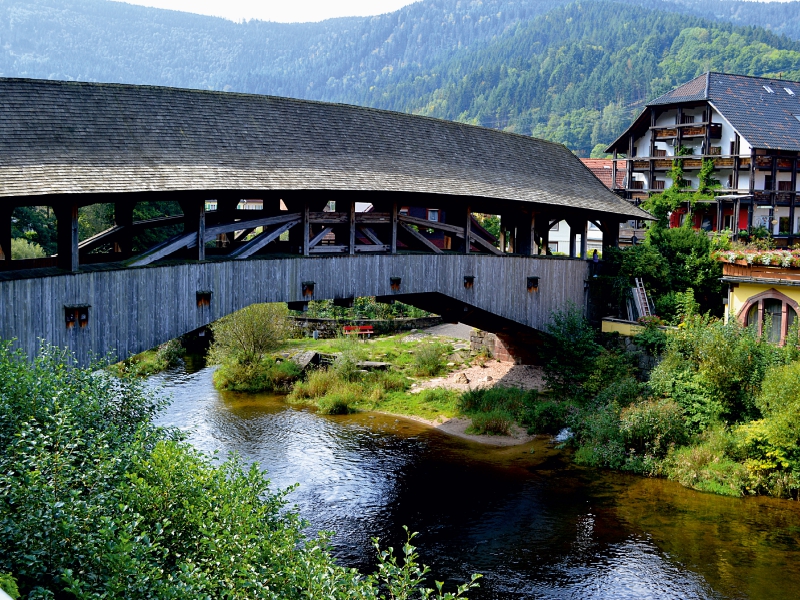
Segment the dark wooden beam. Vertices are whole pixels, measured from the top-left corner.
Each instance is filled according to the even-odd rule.
[[[471,229],[472,211],[469,205],[466,208],[466,216],[464,226],[464,237],[465,235],[464,252],[465,254],[469,254],[471,250],[471,242],[472,238]]]
[[[308,201],[304,198],[302,209],[301,221],[302,235],[302,253],[305,257],[309,255],[310,247],[310,242],[309,238],[310,234],[309,211],[309,206]]]
[[[312,239],[310,240],[309,244],[309,248],[312,248],[318,245],[327,235],[333,231],[333,228],[329,227],[326,227]]]
[[[355,225],[356,212],[355,211],[355,201],[351,200],[349,208],[349,254],[353,255],[355,252],[355,234],[356,230]]]
[[[78,270],[79,266],[79,243],[78,214],[79,206],[77,202],[59,206],[55,211],[57,222],[57,247],[58,251],[57,255],[59,268],[74,272]]]
[[[373,229],[366,227],[357,227],[357,229],[375,245],[383,245],[383,242],[378,238]]]
[[[413,238],[427,248],[436,254],[441,254],[443,251],[436,246],[430,241],[421,234],[402,221],[399,225],[402,230],[409,234]]]
[[[470,236],[471,241],[487,250],[491,253],[496,255],[500,255],[505,254],[492,244],[478,235],[473,233]]]
[[[14,208],[13,206],[5,206],[0,209],[0,260],[7,261],[12,261],[11,244],[11,229],[12,221],[11,221]]]
[[[278,238],[292,227],[302,222],[302,219],[295,219],[279,226],[271,231],[265,231],[246,243],[232,251],[228,256],[237,259],[245,259],[257,252],[265,246]]]
[[[398,216],[398,211],[397,202],[392,202],[391,219],[391,224],[392,228],[391,237],[391,253],[396,255],[397,251],[397,238]]]

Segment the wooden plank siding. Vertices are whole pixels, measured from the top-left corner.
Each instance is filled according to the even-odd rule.
[[[587,261],[550,257],[447,255],[403,255],[331,256],[307,258],[256,258],[240,261],[214,261],[83,272],[0,281],[0,338],[11,339],[30,356],[37,354],[40,338],[58,347],[68,347],[82,366],[92,358],[112,354],[118,361],[194,330],[253,303],[438,293],[530,328],[542,330],[550,320],[552,310],[563,309],[568,302],[584,306],[584,287],[588,272]],[[88,326],[66,328],[64,305],[90,305]],[[212,291],[210,306],[197,306],[197,291]],[[303,281],[315,281],[313,297],[302,297]],[[527,289],[528,276],[539,276],[539,288],[532,292]],[[393,293],[389,277],[401,277],[400,289]],[[474,286],[468,289],[464,286],[464,275],[474,275]]]

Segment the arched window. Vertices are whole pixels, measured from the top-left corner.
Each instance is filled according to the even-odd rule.
[[[738,315],[739,320],[748,326],[755,326],[759,334],[765,336],[770,343],[783,344],[787,333],[800,311],[800,306],[792,299],[774,289],[770,289],[748,299],[747,303],[743,306]]]

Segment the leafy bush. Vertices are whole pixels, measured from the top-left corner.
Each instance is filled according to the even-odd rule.
[[[749,478],[747,469],[729,456],[734,444],[731,434],[721,425],[702,433],[695,444],[678,448],[671,452],[665,462],[665,473],[672,479],[689,488],[730,496],[741,496],[747,489]]]
[[[5,573],[0,573],[0,590],[4,591],[9,596],[14,600],[20,599],[20,595],[16,580],[12,575]]]
[[[442,344],[434,343],[430,344],[422,342],[414,353],[414,371],[417,376],[430,377],[437,375],[443,370],[445,365],[443,359],[446,353],[447,348]]]
[[[213,380],[215,387],[222,390],[254,393],[276,391],[287,391],[291,385],[301,374],[300,368],[294,363],[290,361],[277,362],[270,358],[265,358],[258,362],[247,362],[243,363],[228,359],[214,372]]]
[[[544,379],[549,389],[557,395],[566,399],[584,397],[583,385],[587,382],[594,369],[594,361],[602,349],[595,341],[595,333],[578,308],[573,305],[564,311],[553,311],[552,321],[547,327],[548,335],[545,339],[541,355],[544,362]]]
[[[620,429],[626,448],[641,454],[651,455],[658,458],[663,458],[667,453],[669,449],[685,443],[687,439],[686,429],[682,409],[677,403],[669,399],[645,400],[629,406],[622,410],[620,416]]]
[[[568,420],[574,434],[573,443],[577,444],[578,448],[575,454],[575,459],[578,464],[597,467],[622,468],[625,464],[626,458],[624,442],[620,429],[620,408],[615,402],[583,409],[572,414]]]
[[[11,258],[14,260],[45,258],[47,255],[44,249],[38,244],[23,238],[13,238],[11,241]]]
[[[766,371],[771,365],[783,362],[783,351],[758,338],[753,328],[744,328],[732,318],[728,323],[696,316],[688,320],[683,327],[670,336],[664,358],[651,373],[650,386],[655,395],[676,400],[681,405],[696,430],[705,429],[721,419],[731,422],[746,420],[758,416],[755,400]]]
[[[152,420],[159,406],[135,379],[111,377],[102,370],[70,368],[68,354],[47,348],[32,364],[20,353],[12,353],[6,343],[0,349],[0,528],[4,536],[0,551],[0,570],[16,574],[23,593],[32,598],[235,598],[299,600],[303,598],[376,599],[389,589],[398,600],[415,597],[449,599],[463,596],[476,580],[461,587],[454,595],[422,588],[426,568],[418,565],[415,550],[407,543],[399,562],[390,550],[379,552],[378,573],[366,576],[336,565],[330,553],[327,536],[309,540],[304,537],[305,524],[286,505],[286,492],[273,492],[257,465],[246,467],[237,456],[218,464],[175,438],[177,434],[154,427]]]
[[[211,328],[214,336],[214,341],[209,351],[209,362],[219,364],[229,361],[244,363],[259,363],[267,354],[276,350],[284,343],[289,331],[287,319],[288,310],[282,302],[272,304],[254,304],[223,318],[212,324]]]
[[[520,421],[527,426],[529,434],[540,434],[544,433],[555,434],[562,430],[566,425],[566,420],[570,409],[570,405],[564,402],[541,398],[528,407],[524,415]]]

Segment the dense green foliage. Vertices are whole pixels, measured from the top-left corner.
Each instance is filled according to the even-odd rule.
[[[708,69],[799,79],[800,45],[752,24],[800,38],[800,19],[797,4],[685,0],[678,2],[627,0],[615,3],[597,0],[568,4],[566,0],[491,0],[467,3],[456,0],[425,0],[386,15],[290,25],[255,21],[243,23],[96,0],[11,0],[0,5],[0,64],[1,75],[138,83],[262,93],[354,103],[443,117],[545,137],[588,156],[596,146],[612,141],[628,124],[641,103]],[[46,240],[35,240],[49,251]]]
[[[113,366],[120,375],[129,374],[140,376],[147,376],[167,370],[180,364],[185,352],[180,339],[173,339],[153,349],[131,357]]]
[[[175,433],[152,425],[159,406],[136,380],[114,378],[102,370],[69,368],[67,354],[47,348],[33,363],[4,344],[0,352],[0,529],[4,532],[0,553],[0,572],[13,573],[27,598],[265,598],[285,600],[295,598],[376,599],[392,594],[394,598],[452,598],[456,596],[421,588],[427,569],[418,565],[416,551],[407,543],[398,562],[391,550],[378,552],[378,573],[369,577],[336,565],[328,552],[327,537],[306,540],[298,514],[286,509],[286,492],[273,492],[257,465],[245,466],[236,456],[219,464],[178,440]],[[469,583],[458,591],[459,598],[468,590]]]
[[[288,310],[283,303],[254,304],[212,323],[213,342],[208,353],[209,362],[221,365],[214,373],[214,386],[224,390],[248,392],[286,390],[301,373],[294,363],[278,360],[271,355],[283,345],[289,333]]]
[[[583,375],[570,386],[559,386],[562,418],[574,432],[575,458],[579,463],[652,475],[665,475],[690,487],[730,495],[761,493],[793,498],[800,494],[800,394],[800,336],[795,325],[781,348],[759,338],[754,328],[745,328],[733,319],[728,322],[688,312],[684,315],[682,325],[656,340],[662,357],[645,383],[638,380],[627,352],[593,346],[579,314],[558,315],[551,330],[554,339],[574,339],[574,344],[561,343],[571,364],[584,363]],[[507,406],[507,400],[495,399],[483,410],[489,411]],[[651,342],[658,336],[650,332]]]
[[[655,225],[649,229],[647,238],[644,243],[627,248],[609,249],[604,253],[604,272],[593,284],[592,292],[595,296],[595,302],[603,306],[609,304],[622,315],[625,300],[630,297],[630,291],[636,277],[641,278],[655,305],[656,314],[664,320],[676,324],[688,313],[697,312],[721,315],[723,292],[721,264],[711,256],[711,242],[705,232],[695,230],[688,226],[669,229]]]
[[[348,308],[337,306],[330,300],[310,301],[306,311],[292,311],[293,315],[310,318],[329,318],[347,320],[358,320],[362,319],[373,320],[386,320],[398,318],[417,318],[430,316],[430,313],[409,305],[398,302],[390,303],[392,304],[377,302],[374,297],[360,297],[354,299],[353,306]]]

